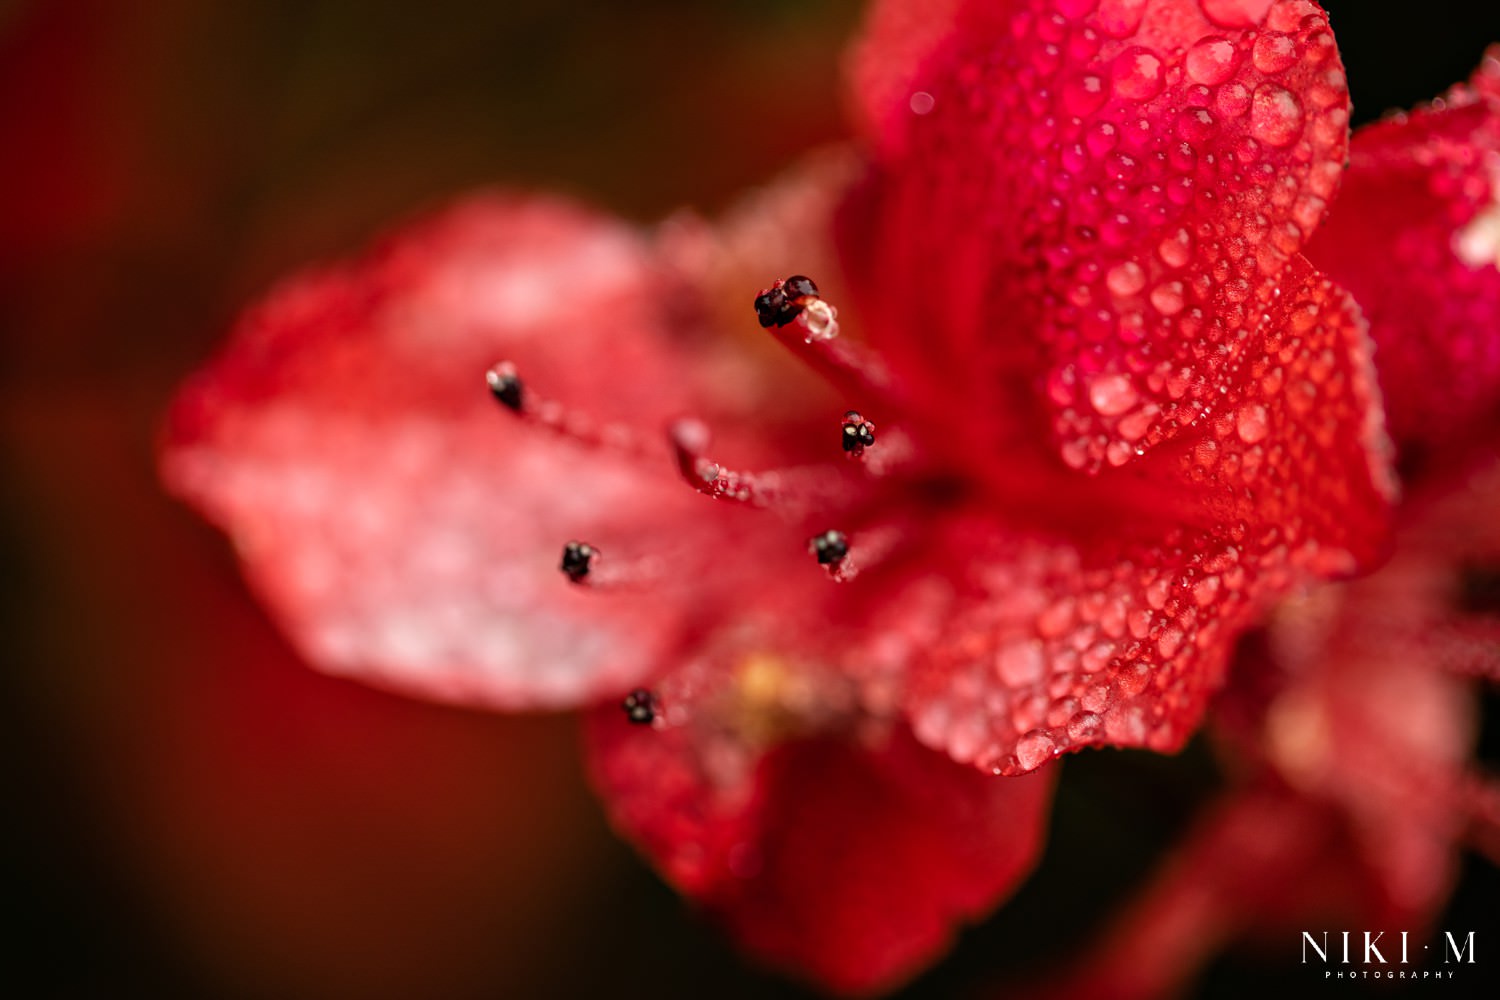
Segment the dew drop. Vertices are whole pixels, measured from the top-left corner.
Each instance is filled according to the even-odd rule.
[[[1106,278],[1107,287],[1115,296],[1128,297],[1139,293],[1145,285],[1145,275],[1143,269],[1131,260],[1116,266],[1110,270]]]
[[[1239,55],[1233,44],[1221,36],[1209,36],[1195,43],[1186,55],[1185,68],[1189,79],[1204,86],[1215,86],[1224,82],[1234,75],[1239,63]]]
[[[1098,642],[1085,651],[1080,658],[1080,666],[1085,672],[1090,674],[1097,673],[1105,668],[1113,657],[1114,649],[1111,644],[1104,642]]]
[[[1255,444],[1265,439],[1269,432],[1269,420],[1266,408],[1260,404],[1249,404],[1241,408],[1237,416],[1236,430],[1241,440],[1247,444]]]
[[[1047,762],[1053,756],[1057,744],[1048,734],[1039,730],[1035,730],[1021,737],[1016,744],[1016,753],[1017,761],[1024,770],[1032,770]]]
[[[1110,706],[1114,699],[1114,691],[1110,681],[1101,681],[1090,686],[1084,693],[1080,700],[1081,706],[1086,710],[1093,713],[1101,712]]]
[[[1126,441],[1110,441],[1104,450],[1104,458],[1112,467],[1117,469],[1129,462],[1136,452]]]
[[[1258,139],[1272,146],[1282,147],[1290,144],[1301,134],[1303,122],[1303,111],[1295,96],[1285,88],[1270,83],[1259,86],[1254,93],[1250,125],[1252,134]]]
[[[1218,88],[1215,100],[1215,105],[1221,116],[1227,119],[1237,118],[1247,113],[1250,107],[1251,95],[1248,87],[1236,81],[1225,84]]]
[[[1138,393],[1128,376],[1123,374],[1107,374],[1096,377],[1091,384],[1089,390],[1090,403],[1102,416],[1118,416],[1130,410],[1138,401]]]
[[[929,114],[935,108],[935,100],[932,94],[925,91],[917,91],[911,95],[909,102],[910,110],[915,114],[921,116]]]
[[[1043,609],[1036,619],[1036,631],[1045,638],[1055,638],[1067,631],[1074,621],[1076,605],[1075,598],[1063,597]]]
[[[1102,730],[1102,718],[1094,712],[1079,712],[1068,721],[1067,728],[1069,739],[1076,743],[1083,743],[1096,738]]]
[[[1310,16],[1323,17],[1323,12],[1310,0],[1277,0],[1271,9],[1265,25],[1270,30],[1282,32],[1294,32]]]
[[[1159,285],[1152,290],[1150,297],[1151,304],[1161,315],[1170,317],[1175,315],[1181,311],[1185,304],[1184,287],[1181,282],[1171,281]]]
[[[1134,698],[1143,692],[1149,684],[1151,673],[1151,666],[1147,663],[1140,660],[1121,669],[1118,675],[1117,682],[1120,693],[1126,698]]]
[[[1258,37],[1252,49],[1252,61],[1257,70],[1268,75],[1275,75],[1285,71],[1298,61],[1299,53],[1295,40],[1288,35],[1268,31]]]
[[[1045,664],[1040,643],[1028,642],[1004,647],[997,653],[996,664],[997,674],[1003,682],[1015,688],[1025,687],[1036,684],[1043,678],[1045,671]]]
[[[1158,256],[1170,267],[1179,268],[1186,266],[1191,259],[1192,247],[1192,239],[1186,228],[1180,228],[1162,240],[1157,249]]]
[[[1120,54],[1113,65],[1113,80],[1115,93],[1126,100],[1141,101],[1149,100],[1159,94],[1163,86],[1163,69],[1161,59],[1151,50],[1141,47],[1133,47]]]

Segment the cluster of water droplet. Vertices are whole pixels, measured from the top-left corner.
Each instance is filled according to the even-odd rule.
[[[1019,259],[991,284],[988,338],[1041,337],[1052,368],[1046,387],[1066,462],[1077,469],[1124,464],[1217,406],[1228,363],[1248,349],[1282,268],[1322,217],[1341,172],[1349,113],[1343,73],[1325,15],[1307,0],[1203,0],[1200,19],[1176,9],[1170,19],[1142,0],[1071,0],[1014,15],[1013,42],[1003,54],[976,50],[943,89],[933,84],[937,108],[922,122],[936,144],[961,128],[943,115],[963,115],[993,156],[960,197],[988,200],[966,208],[978,224],[990,224]],[[1005,316],[1032,329],[995,329]],[[1013,363],[1014,353],[993,349],[996,364]],[[943,151],[975,161],[974,149]]]

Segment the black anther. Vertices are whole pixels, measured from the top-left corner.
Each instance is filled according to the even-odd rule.
[[[508,363],[503,363],[491,369],[486,374],[486,381],[494,397],[503,405],[515,412],[520,412],[523,404],[523,384],[513,366]]]
[[[844,451],[857,455],[875,443],[875,425],[864,419],[860,413],[851,410],[846,413],[843,420],[841,440]]]
[[[593,560],[598,551],[587,542],[570,541],[564,546],[560,567],[561,571],[574,583],[579,583],[589,574]]]
[[[836,530],[830,530],[812,538],[808,545],[820,565],[829,566],[839,564],[848,555],[848,543],[844,534]]]
[[[652,723],[656,717],[658,710],[657,699],[653,693],[645,689],[638,688],[634,690],[623,699],[622,707],[631,723],[639,725],[644,725]]]

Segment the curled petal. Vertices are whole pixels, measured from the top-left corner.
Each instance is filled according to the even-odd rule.
[[[1400,443],[1440,444],[1480,413],[1493,408],[1500,385],[1500,279],[1500,49],[1492,49],[1469,84],[1456,87],[1437,103],[1359,130],[1353,141],[1344,189],[1324,229],[1307,249],[1312,260],[1353,293],[1370,322],[1393,435]]]
[[[1337,185],[1347,144],[1348,102],[1341,65],[1322,10],[1306,0],[1237,4],[1172,0],[1048,1],[964,4],[949,35],[903,80],[932,99],[929,107],[877,120],[875,169],[845,213],[845,243],[873,343],[910,379],[933,428],[964,426],[970,447],[992,455],[1047,428],[1071,466],[1089,469],[1131,460],[1197,421],[1223,398],[1244,392],[1242,359],[1259,355],[1258,319],[1273,304],[1283,271],[1318,223]]]
[[[1052,782],[1050,774],[1013,779],[990,779],[918,744],[904,728],[873,728],[862,736],[823,736],[786,741],[748,757],[740,737],[710,743],[692,724],[656,729],[629,726],[611,709],[589,719],[588,736],[593,775],[617,827],[653,861],[667,879],[723,922],[746,950],[760,959],[841,993],[870,993],[895,987],[947,949],[958,927],[989,912],[1028,872],[1039,851]]]

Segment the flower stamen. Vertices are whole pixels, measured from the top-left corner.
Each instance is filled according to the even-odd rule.
[[[808,276],[794,275],[785,279],[777,279],[770,288],[761,290],[753,302],[761,327],[768,328],[772,326],[783,327],[794,321],[812,303],[821,301],[816,284]]]
[[[851,458],[857,459],[862,457],[865,450],[875,444],[875,425],[863,417],[858,411],[850,410],[845,413],[842,421],[841,442],[844,452]]]
[[[565,544],[559,568],[573,584],[581,583],[591,572],[594,560],[599,553],[590,543],[573,540]]]
[[[849,547],[846,536],[840,531],[831,529],[809,540],[809,550],[816,558],[819,564],[835,570],[848,555]]]
[[[501,362],[486,372],[486,381],[496,400],[513,412],[523,413],[524,388],[514,364],[510,362]]]
[[[590,590],[618,592],[624,590],[660,586],[674,553],[652,553],[630,558],[613,558],[605,560],[600,548],[590,543],[574,540],[567,543],[563,548],[559,569],[572,585]]]
[[[630,723],[638,725],[651,725],[659,715],[658,699],[655,694],[647,689],[637,688],[629,693],[622,701],[621,706]]]
[[[703,422],[693,419],[681,419],[668,426],[668,435],[676,455],[679,472],[687,483],[709,497],[776,511],[788,517],[799,517],[812,507],[841,503],[847,500],[848,490],[829,469],[823,467],[747,472],[731,470],[705,456],[711,437],[710,431]]]
[[[838,336],[837,310],[820,296],[816,285],[808,276],[794,275],[785,279],[779,279],[768,289],[761,289],[753,303],[760,325],[764,328],[783,328],[795,320],[799,321],[805,332],[805,342],[830,341]]]
[[[615,423],[601,423],[556,401],[541,398],[520,378],[516,364],[503,360],[486,371],[486,381],[491,393],[499,403],[526,423],[540,428],[589,448],[622,451],[638,457],[658,458],[660,452],[626,426]]]
[[[861,396],[882,396],[890,391],[892,379],[885,365],[858,345],[836,339],[840,332],[836,309],[819,294],[814,283],[804,276],[796,275],[776,282],[756,296],[754,305],[760,326],[771,330],[773,336],[806,364],[832,383]],[[788,327],[796,319],[804,336],[795,336]]]

